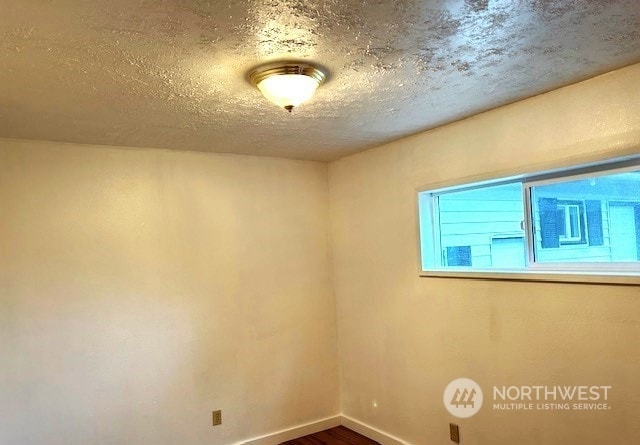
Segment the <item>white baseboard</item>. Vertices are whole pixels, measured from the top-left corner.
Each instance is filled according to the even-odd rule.
[[[311,434],[341,425],[343,417],[338,415],[290,428],[243,441],[238,445],[277,445],[283,442]]]
[[[343,415],[341,417],[341,424],[346,427],[367,437],[383,445],[412,445],[403,440],[356,419]]]
[[[403,440],[356,419],[343,415],[336,415],[330,417],[257,437],[240,442],[234,445],[274,445],[331,428],[342,425],[373,440],[383,445],[412,445]]]

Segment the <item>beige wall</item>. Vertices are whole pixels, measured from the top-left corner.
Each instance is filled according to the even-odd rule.
[[[7,140],[0,141],[0,443],[8,445],[137,444],[227,444],[339,413],[334,307],[330,274],[327,168],[324,164],[271,159],[150,150],[129,150]],[[223,426],[211,428],[211,410],[223,408]]]
[[[343,413],[417,445],[448,444],[448,421],[459,422],[464,444],[520,445],[640,443],[640,287],[470,280],[418,277],[415,196],[416,187],[461,179],[537,170],[570,163],[640,152],[640,64],[334,162],[329,172]],[[441,398],[446,384],[458,377],[471,377],[486,389],[496,385],[612,385],[611,411],[555,413],[493,412],[489,406],[470,419],[455,419],[446,412]]]

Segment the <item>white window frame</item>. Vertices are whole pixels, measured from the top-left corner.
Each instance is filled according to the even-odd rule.
[[[640,284],[640,262],[609,263],[585,262],[539,262],[535,260],[532,196],[532,189],[538,186],[635,171],[640,170],[640,155],[625,158],[605,161],[584,165],[504,178],[492,179],[474,183],[458,184],[437,188],[421,187],[417,189],[416,219],[418,223],[419,248],[418,253],[420,276],[431,277],[450,277],[546,281],[630,284]],[[441,252],[440,238],[434,227],[439,227],[438,196],[448,192],[457,192],[502,185],[511,183],[522,183],[524,213],[525,267],[517,269],[479,269],[472,266],[442,266],[425,269],[422,252],[426,247],[430,250],[437,247],[436,252]],[[429,195],[429,209],[430,215],[428,227],[422,227],[420,223],[420,200],[424,206],[424,195]],[[585,204],[584,211],[584,222],[581,229],[588,238],[588,231]],[[582,238],[574,237],[568,239],[562,237],[561,242],[579,242]],[[566,201],[580,201],[575,199],[566,199]]]
[[[581,212],[580,206],[576,204],[558,204],[558,207],[562,208],[564,215],[564,224],[565,234],[559,236],[560,243],[569,243],[580,242],[583,238],[583,233],[586,237],[585,229],[586,223],[581,224],[580,217],[583,212]],[[572,233],[571,213],[571,209],[575,209],[578,220],[577,219],[578,227],[577,226],[578,232],[577,236],[567,236],[567,231]]]

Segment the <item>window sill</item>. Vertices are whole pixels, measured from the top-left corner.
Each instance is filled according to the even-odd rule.
[[[581,271],[566,271],[561,272],[544,270],[510,270],[492,271],[488,270],[484,271],[480,270],[473,271],[453,270],[434,270],[430,271],[420,271],[420,277],[452,278],[517,281],[548,282],[595,284],[636,285],[640,285],[640,273],[608,273],[600,271],[595,272]]]

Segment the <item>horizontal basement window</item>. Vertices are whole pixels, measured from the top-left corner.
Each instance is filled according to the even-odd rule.
[[[493,274],[517,274],[518,279],[534,279],[548,275],[566,275],[574,277],[559,281],[598,281],[574,278],[583,275],[623,276],[640,277],[640,159],[632,159],[514,178],[507,178],[489,182],[464,185],[445,189],[418,191],[420,239],[420,258],[423,274],[437,275],[441,272],[454,272],[458,276],[481,272],[489,279]]]

